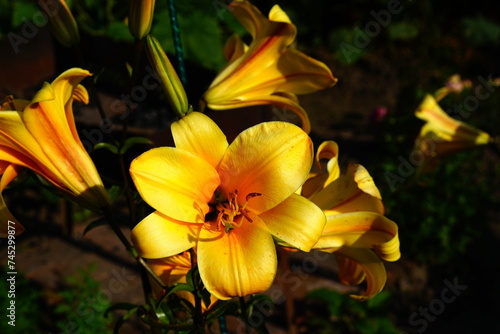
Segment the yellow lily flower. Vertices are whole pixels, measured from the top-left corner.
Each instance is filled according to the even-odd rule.
[[[217,298],[222,300],[264,291],[272,285],[277,269],[276,251],[272,235],[276,236],[297,248],[307,251],[317,242],[325,223],[325,217],[322,211],[308,200],[294,193],[306,179],[313,157],[312,142],[305,132],[295,125],[284,122],[261,123],[244,131],[229,145],[220,128],[208,117],[201,113],[192,112],[172,125],[172,132],[176,147],[161,147],[147,151],[133,161],[130,168],[131,176],[142,198],[156,210],[134,227],[131,234],[133,243],[143,258],[154,259],[172,256],[189,249],[195,247],[200,275],[208,291]]]
[[[337,80],[326,65],[290,47],[296,36],[296,28],[282,9],[276,4],[269,13],[269,19],[265,18],[257,8],[247,1],[233,1],[228,8],[248,31],[253,39],[250,45],[246,46],[237,35],[232,36],[226,44],[225,53],[228,63],[219,73],[203,96],[203,100],[210,109],[217,110],[231,109],[259,105],[273,105],[289,109],[294,112],[300,117],[304,131],[310,132],[310,123],[307,113],[298,103],[295,94],[304,94],[314,92],[334,85]]]
[[[419,172],[424,172],[432,170],[435,166],[439,157],[455,153],[493,142],[494,140],[489,134],[473,127],[461,121],[456,120],[443,111],[433,96],[428,94],[415,112],[415,116],[427,122],[422,128],[415,144],[416,149],[419,153],[422,160],[419,165]]]
[[[90,157],[84,148],[78,136],[73,116],[72,105],[73,99],[87,104],[88,100],[87,90],[78,83],[84,78],[90,75],[89,71],[73,68],[63,73],[50,84],[45,82],[42,89],[35,95],[32,101],[10,100],[0,108],[0,171],[2,175],[0,185],[0,191],[17,175],[22,166],[31,169],[85,207],[92,209],[98,209],[108,205],[108,198],[98,173]],[[0,213],[2,221],[15,220],[6,208],[2,198],[0,202]]]
[[[332,141],[326,141],[321,144],[317,151],[316,162],[320,168],[320,159],[328,159],[327,168],[327,173],[312,173],[299,191],[304,196],[308,198],[325,212],[327,222],[320,238],[312,248],[327,252],[333,252],[337,258],[339,269],[339,278],[344,284],[355,285],[367,280],[367,288],[364,294],[360,296],[355,295],[351,297],[362,300],[368,299],[379,293],[384,287],[387,277],[382,260],[395,261],[400,258],[398,231],[397,225],[384,216],[384,208],[379,191],[368,172],[363,166],[355,164],[349,165],[345,174],[341,174],[338,163],[338,145]],[[285,243],[280,243],[285,246],[290,246]]]

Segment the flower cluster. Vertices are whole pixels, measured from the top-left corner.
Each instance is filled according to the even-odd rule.
[[[339,261],[341,281],[356,285],[367,279],[367,291],[359,299],[371,298],[384,288],[386,275],[382,260],[395,261],[400,257],[397,225],[385,217],[381,197],[368,172],[361,165],[351,165],[342,176],[337,161],[338,148],[335,142],[324,142],[317,151],[317,160],[328,158],[328,173],[310,174],[313,161],[312,141],[308,136],[310,125],[307,113],[299,104],[295,94],[309,93],[332,86],[337,82],[326,65],[305,55],[291,47],[296,35],[296,29],[284,11],[274,5],[267,19],[249,1],[234,1],[228,7],[251,35],[252,41],[248,46],[235,34],[227,41],[225,53],[228,63],[215,78],[203,96],[201,105],[213,109],[229,109],[268,104],[287,107],[301,117],[303,130],[294,125],[283,122],[265,122],[242,131],[231,144],[216,124],[204,114],[193,112],[171,124],[175,147],[154,148],[132,161],[130,172],[140,195],[155,211],[139,223],[132,231],[132,240],[140,255],[168,268],[172,258],[190,249],[195,250],[197,266],[205,286],[212,295],[221,300],[266,291],[274,281],[277,268],[276,244],[307,252],[313,249],[335,253]],[[174,78],[171,87],[178,86]]]
[[[132,246],[110,216],[110,200],[97,170],[79,138],[74,119],[72,106],[74,101],[88,103],[88,91],[79,83],[91,74],[84,69],[73,68],[63,73],[50,84],[46,83],[31,101],[8,99],[0,108],[0,192],[27,167],[72,200],[105,216],[122,242],[156,281],[154,298],[171,293],[169,286],[190,285],[188,291],[176,290],[180,297],[191,302],[200,310],[200,291],[194,291],[192,273],[196,271],[209,298],[205,298],[204,311],[210,308],[211,303],[264,292],[274,283],[278,266],[276,247],[307,252],[317,250],[334,254],[338,260],[340,281],[356,286],[366,280],[366,292],[352,297],[363,300],[371,298],[383,290],[387,277],[383,261],[397,261],[400,256],[397,224],[386,217],[380,193],[367,170],[362,165],[352,164],[342,173],[338,161],[338,145],[332,141],[323,142],[314,155],[313,140],[308,136],[311,126],[307,112],[300,104],[297,95],[312,93],[333,86],[337,81],[328,67],[294,48],[297,30],[283,10],[275,4],[266,18],[250,1],[233,1],[228,8],[252,37],[248,45],[237,34],[229,37],[224,52],[227,62],[200,98],[200,112],[192,111],[183,85],[157,39],[149,34],[156,1],[132,1],[127,25],[139,50],[145,50],[173,112],[180,117],[170,126],[175,147],[155,147],[139,155],[127,166],[122,166],[130,208],[135,202],[130,192],[136,191],[153,212],[138,218],[130,211],[133,222],[131,236]],[[249,127],[230,142],[216,123],[204,113],[205,109],[227,110],[258,105],[271,105],[291,110],[301,118],[301,127],[287,122],[269,121]],[[420,109],[419,117],[439,119],[436,133],[454,141],[457,136],[467,142],[482,143],[490,140],[486,135],[464,125],[446,120],[429,97]],[[48,17],[54,34],[62,45],[76,48],[80,40],[77,24],[65,2],[61,0],[59,14]],[[0,217],[3,223],[14,219],[0,195]],[[123,141],[115,146],[102,144],[119,156],[130,145]],[[126,183],[128,169],[134,185]],[[6,236],[6,226],[1,225],[0,236]],[[312,172],[314,160],[321,171]],[[446,132],[452,122],[454,127],[451,135]],[[328,159],[324,172],[321,162]],[[424,133],[430,132],[430,124]]]

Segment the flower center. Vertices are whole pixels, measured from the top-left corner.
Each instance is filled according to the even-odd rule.
[[[249,217],[249,212],[246,208],[249,200],[254,197],[261,196],[261,193],[250,193],[246,195],[246,201],[244,205],[240,206],[237,199],[239,194],[237,189],[235,189],[234,193],[229,193],[229,199],[225,202],[221,202],[217,204],[216,209],[218,212],[217,219],[216,217],[217,230],[219,230],[221,225],[223,225],[227,234],[233,229],[240,226],[243,222],[245,218],[251,223],[254,221]]]

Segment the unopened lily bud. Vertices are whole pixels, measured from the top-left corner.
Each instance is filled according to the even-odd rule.
[[[189,112],[190,108],[184,88],[176,72],[157,39],[152,35],[148,35],[146,39],[146,46],[148,58],[155,71],[158,73],[159,79],[163,89],[167,96],[170,106],[177,115],[183,116]]]
[[[153,0],[131,0],[130,4],[128,24],[130,33],[137,39],[139,40],[145,37],[149,32],[151,28],[154,11],[155,1]]]
[[[77,24],[69,8],[64,0],[41,0],[37,1],[39,8],[47,15],[50,27],[53,34],[60,43],[66,47],[72,47],[76,45],[80,42],[80,37]]]

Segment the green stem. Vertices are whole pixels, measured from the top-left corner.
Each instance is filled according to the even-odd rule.
[[[251,330],[249,325],[248,320],[245,315],[247,306],[246,307],[246,302],[244,297],[239,297],[239,301],[241,310],[241,316],[245,323],[245,334],[247,334],[251,333]]]
[[[199,295],[199,283],[197,278],[194,283],[194,287],[195,289],[194,293],[195,307],[193,318],[193,320],[195,328],[195,332],[199,331],[201,332],[204,326],[204,323],[202,311],[202,303],[201,299]],[[190,255],[191,263],[191,267],[193,270],[196,266],[196,255],[193,248],[189,249]]]
[[[125,247],[128,253],[132,255],[154,280],[164,289],[166,289],[166,287],[160,278],[156,275],[145,261],[139,254],[133,245],[130,243],[121,230],[112,213],[110,205],[108,205],[102,209],[103,213],[105,216],[110,226],[119,239]]]

